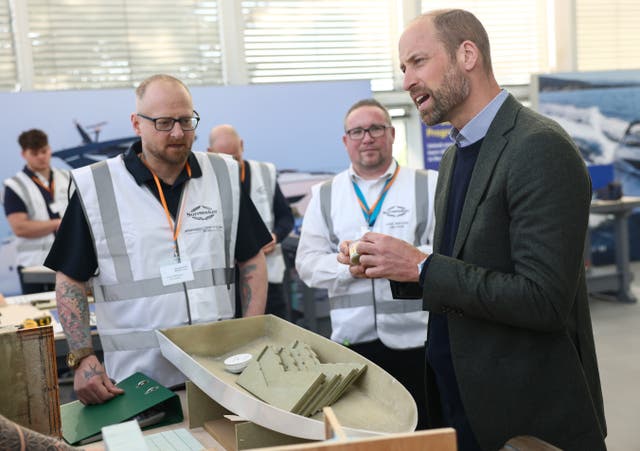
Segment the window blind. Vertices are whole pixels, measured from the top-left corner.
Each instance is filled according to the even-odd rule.
[[[13,31],[10,6],[8,0],[0,0],[0,91],[13,91],[17,89],[18,85],[15,49],[13,35]]]
[[[134,85],[151,74],[164,73],[174,75],[191,84],[222,84],[222,74],[216,1],[172,0],[137,1],[131,0],[110,1],[92,0],[28,0],[29,37],[33,56],[33,89],[84,89],[126,87]]]
[[[392,34],[392,20],[395,3],[387,0],[351,0],[337,1],[331,0],[297,1],[268,0],[264,1],[242,1],[242,12],[244,24],[244,50],[250,83],[362,79],[370,79],[374,90],[393,89],[393,74],[392,49],[397,44]]]
[[[640,3],[636,0],[611,0],[604,2],[600,0],[576,0],[577,70],[584,70],[640,69],[640,56],[638,52],[640,45],[640,34],[637,29],[640,23]]]

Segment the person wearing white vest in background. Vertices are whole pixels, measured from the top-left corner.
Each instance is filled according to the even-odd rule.
[[[350,167],[330,180],[312,188],[312,197],[305,213],[295,263],[300,278],[310,287],[328,289],[333,340],[346,345],[380,366],[392,375],[407,388],[414,398],[418,407],[418,429],[426,426],[424,383],[424,355],[427,330],[428,313],[422,310],[421,302],[413,300],[393,300],[388,281],[352,277],[347,267],[337,261],[340,242],[347,239],[355,240],[369,230],[390,234],[424,249],[431,249],[434,226],[433,201],[438,172],[410,169],[399,166],[391,155],[395,134],[388,111],[377,100],[367,99],[355,103],[348,111],[344,120],[345,134],[342,138],[351,162]]]
[[[210,132],[208,151],[230,155],[240,164],[240,179],[242,185],[251,198],[259,212],[261,217],[271,232],[272,241],[263,248],[266,257],[269,282],[267,300],[266,313],[270,313],[285,319],[289,319],[289,310],[286,304],[287,297],[283,283],[285,272],[285,263],[280,242],[285,239],[294,226],[294,218],[288,202],[284,196],[277,181],[276,167],[271,163],[243,159],[244,147],[243,141],[237,132],[231,125],[224,124],[213,127]]]
[[[272,239],[251,200],[240,189],[238,164],[231,158],[191,150],[199,118],[188,89],[180,80],[168,75],[154,75],[143,81],[136,90],[136,111],[130,115],[133,129],[140,138],[124,154],[72,171],[76,189],[45,264],[57,272],[56,284],[58,311],[69,345],[68,365],[75,370],[74,388],[80,401],[86,404],[103,403],[122,392],[109,379],[122,380],[139,370],[168,388],[185,382],[184,374],[161,355],[155,333],[159,329],[234,318],[235,297],[234,266],[240,270],[239,284],[245,316],[264,314],[267,284],[266,265],[262,247]],[[90,278],[96,305],[96,319],[104,356],[104,367],[91,348],[89,314],[85,284]]]
[[[22,171],[4,181],[4,192],[1,196],[8,222],[17,240],[17,266],[23,293],[32,293],[50,290],[54,288],[45,284],[24,284],[21,268],[42,265],[50,249],[63,214],[67,205],[70,176],[68,171],[50,167],[51,150],[46,133],[38,129],[31,129],[20,134],[18,141],[22,150],[22,156],[26,162]]]

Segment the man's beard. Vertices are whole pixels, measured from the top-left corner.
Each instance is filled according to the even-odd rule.
[[[426,110],[421,113],[423,122],[428,125],[435,125],[449,120],[449,115],[451,111],[466,100],[469,95],[470,89],[469,82],[462,72],[451,64],[444,76],[442,86],[436,91],[432,91],[431,98],[433,105],[432,111]]]

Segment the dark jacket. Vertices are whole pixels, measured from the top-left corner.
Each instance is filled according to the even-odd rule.
[[[590,180],[583,161],[571,139],[556,123],[526,108],[510,95],[498,112],[485,137],[471,178],[451,258],[438,254],[444,228],[449,185],[455,160],[455,147],[448,149],[441,162],[435,202],[436,225],[433,256],[426,272],[423,295],[425,310],[448,314],[452,360],[466,414],[481,447],[487,450],[497,450],[509,439],[518,435],[533,435],[566,450],[605,450],[606,426],[587,295],[583,257],[591,194]],[[432,377],[427,387],[431,418],[437,423],[438,401]]]

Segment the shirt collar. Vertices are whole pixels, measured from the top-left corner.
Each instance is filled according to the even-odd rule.
[[[26,165],[25,165],[23,169],[23,171],[26,175],[30,177],[30,178],[35,177],[42,181],[46,183],[50,183],[52,178],[53,178],[53,172],[51,169],[50,172],[49,180],[46,180],[45,177],[40,174],[33,171]]]
[[[140,185],[153,181],[153,176],[151,172],[144,164],[138,156],[142,152],[141,141],[139,140],[132,144],[122,156],[126,168],[132,175],[137,184]],[[191,151],[187,160],[191,169],[191,178],[197,178],[202,176],[202,171],[196,157],[195,157]],[[173,185],[175,186],[184,182],[189,178],[186,169],[183,169]]]
[[[475,116],[460,130],[453,128],[451,129],[450,136],[456,143],[460,147],[465,147],[478,141],[483,138],[486,134],[498,111],[508,96],[508,92],[502,88],[500,93],[495,97]]]
[[[394,158],[386,170],[383,174],[379,176],[378,180],[384,180],[392,177],[395,171],[398,164]],[[364,180],[364,179],[355,172],[353,168],[353,164],[351,164],[348,169],[348,173],[352,181],[358,182]]]

